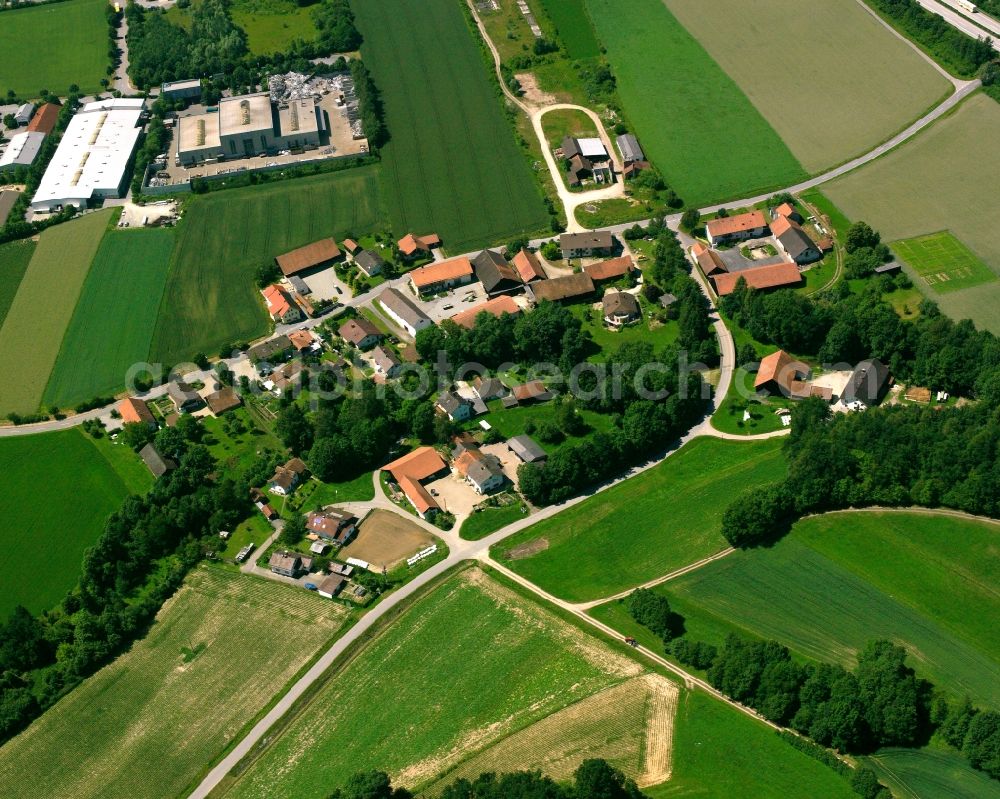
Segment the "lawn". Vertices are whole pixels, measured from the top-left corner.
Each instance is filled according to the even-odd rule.
[[[931,746],[920,750],[904,749],[885,749],[872,756],[865,758],[863,762],[875,770],[881,782],[891,788],[896,796],[924,799],[1000,799],[1000,782],[992,779],[982,772],[974,770],[960,753],[943,747]]]
[[[461,252],[547,229],[548,217],[526,156],[520,150],[489,75],[484,53],[470,30],[461,5],[451,0],[385,0],[354,3],[358,26],[365,38],[362,54],[382,95],[390,141],[382,150],[382,181],[394,232],[437,232],[450,252]]]
[[[738,364],[728,393],[718,410],[712,417],[712,426],[721,432],[739,435],[754,435],[782,429],[783,425],[780,417],[774,413],[777,410],[790,407],[789,401],[783,397],[769,397],[761,401],[754,398],[756,373],[745,370],[746,364]],[[743,379],[742,392],[737,381]],[[750,413],[750,419],[745,418],[746,411]]]
[[[893,242],[891,246],[898,256],[916,272],[924,284],[941,294],[961,290],[997,280],[997,275],[948,230],[922,236]]]
[[[109,458],[79,429],[44,434],[0,438],[0,473],[5,475],[5,495],[7,510],[0,533],[3,543],[0,553],[0,618],[5,618],[15,605],[22,604],[34,613],[53,607],[76,584],[84,552],[101,535],[107,515],[118,508],[130,489],[138,489],[137,476],[125,470],[127,481],[117,472]],[[25,569],[24,558],[28,552],[43,557],[37,568]]]
[[[600,47],[586,9],[584,0],[540,0],[540,4],[556,28],[558,38],[565,48],[569,57],[575,59],[597,57],[600,53]]]
[[[257,424],[245,406],[229,411],[223,418],[209,416],[202,420],[206,433],[203,443],[207,446],[212,456],[232,474],[239,474],[251,465],[257,455],[265,450],[281,452],[285,451],[285,447],[277,437]],[[240,423],[239,431],[234,427],[227,428],[225,419],[238,419]]]
[[[317,31],[312,19],[313,5],[302,7],[291,0],[234,0],[230,14],[233,22],[246,32],[248,46],[251,53],[257,55],[265,55],[284,52],[295,38],[310,42],[316,37]]]
[[[487,507],[467,518],[463,523],[460,529],[460,534],[463,539],[470,540],[479,540],[496,531],[524,517],[526,508],[523,502],[518,501],[498,507]]]
[[[0,415],[10,412],[33,413],[40,407],[48,380],[92,262],[106,229],[111,212],[99,212],[48,229],[43,232],[17,293],[0,330],[0,370],[10,378],[0,381]]]
[[[657,466],[533,526],[494,547],[493,556],[549,592],[572,601],[594,600],[659,577],[723,549],[727,546],[719,531],[722,513],[733,497],[748,488],[780,480],[786,471],[780,441],[734,442],[699,437]],[[519,549],[530,556],[510,558],[510,551]]]
[[[643,320],[618,330],[613,330],[604,325],[602,311],[590,305],[577,304],[571,307],[572,312],[583,322],[582,331],[589,336],[594,343],[601,351],[590,359],[596,361],[605,359],[623,345],[630,342],[643,341],[652,344],[657,352],[676,341],[679,334],[679,327],[676,321],[661,322],[650,318],[651,308],[646,300],[640,296],[640,304],[643,314]]]
[[[456,575],[422,597],[327,680],[308,703],[295,709],[291,721],[232,787],[228,794],[238,797],[321,797],[359,770],[377,768],[389,772],[397,782],[411,787],[427,783],[448,767],[567,706],[641,674],[642,667],[473,568]]]
[[[174,242],[173,230],[162,228],[109,232],[104,236],[85,282],[43,397],[44,404],[67,407],[97,396],[113,394],[125,388],[128,371],[133,365],[146,361],[162,297]]]
[[[40,795],[137,799],[183,795],[203,770],[302,668],[315,653],[335,636],[347,615],[344,607],[306,591],[204,566],[190,575],[181,589],[164,605],[149,633],[124,654],[81,685],[0,750],[0,780],[9,799],[29,799]]]
[[[807,173],[784,142],[739,87],[683,27],[660,0],[585,0],[616,76],[620,99],[648,158],[662,171],[667,181],[688,204],[700,206],[737,197],[745,197],[795,183]]]
[[[956,696],[970,695],[977,704],[1000,708],[1000,634],[994,622],[1000,612],[1000,598],[994,588],[1000,578],[1000,565],[995,557],[998,527],[993,524],[902,512],[834,514],[800,521],[789,535],[769,549],[740,551],[668,583],[662,590],[681,601],[691,635],[719,643],[727,629],[745,630],[754,636],[779,640],[804,657],[850,666],[867,641],[881,636],[906,645],[916,671]]]
[[[592,229],[607,227],[627,222],[647,219],[653,216],[661,216],[667,212],[664,202],[646,200],[631,198],[614,198],[585,203],[574,210],[576,221],[585,228]]]
[[[34,241],[28,239],[0,245],[0,328],[13,302],[36,246]]]
[[[108,63],[108,29],[104,11],[106,0],[69,0],[58,4],[4,11],[0,26],[0,96],[6,96],[9,89],[24,97],[38,97],[42,88],[64,97],[70,85],[76,83],[84,93],[98,91]]]
[[[380,229],[385,223],[379,199],[378,166],[373,166],[192,197],[177,228],[177,237],[150,351],[151,361],[173,365],[200,352],[213,356],[225,343],[256,338],[268,332],[268,319],[253,277],[257,269],[279,254],[326,236],[344,237]]]
[[[894,34],[855,0],[769,0],[765,3],[749,3],[744,0],[665,0],[667,6],[774,128],[806,170],[812,173],[846,161],[891,137],[952,91],[951,84],[912,46]],[[851,113],[837,112],[848,107]]]
[[[487,421],[505,440],[515,436],[527,434],[536,437],[536,441],[549,455],[568,443],[579,440],[579,438],[569,437],[563,441],[554,443],[537,440],[536,430],[547,422],[555,423],[555,417],[558,406],[554,401],[533,405],[522,405],[504,409],[498,399],[487,404],[489,413],[471,420],[463,425],[464,429],[475,432],[481,431],[479,421]],[[608,432],[613,424],[611,416],[588,410],[578,410],[587,426],[583,436],[593,430]]]
[[[1000,184],[1000,152],[995,148],[983,148],[981,142],[995,140],[1000,134],[1000,104],[985,95],[978,94],[963,102],[958,109],[888,155],[824,186],[824,192],[850,219],[863,219],[881,232],[884,241],[907,239],[947,229],[996,273],[1000,275],[1000,240],[995,233],[998,210],[996,186]],[[1000,316],[995,312],[1000,302],[1000,280],[941,295],[925,284],[913,270],[907,270],[914,282],[949,315],[956,319],[971,318],[977,326],[1000,334]]]
[[[547,112],[542,118],[542,126],[545,137],[551,148],[561,147],[563,139],[568,136],[576,138],[597,138],[599,134],[591,118],[581,111],[573,109],[558,109]]]

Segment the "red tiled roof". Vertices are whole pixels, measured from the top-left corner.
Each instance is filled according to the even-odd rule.
[[[267,304],[268,312],[273,316],[283,317],[292,307],[289,298],[279,286],[275,285],[271,285],[262,290],[263,295]]]
[[[776,217],[790,217],[796,213],[794,207],[789,203],[785,202],[773,210]]]
[[[716,290],[719,296],[725,296],[732,293],[739,279],[744,278],[748,286],[757,289],[765,289],[801,283],[802,278],[797,265],[791,261],[770,265],[750,268],[734,272],[726,272],[714,276]]]
[[[399,485],[415,508],[421,515],[425,514],[428,510],[439,508],[438,504],[425,488],[417,480],[405,475],[397,480]]]
[[[634,269],[634,265],[631,256],[627,255],[622,256],[590,265],[584,267],[584,272],[590,276],[593,280],[604,280],[611,279],[623,276]]]
[[[706,223],[706,229],[713,237],[729,235],[768,225],[762,211],[756,210],[750,212],[733,216],[719,218],[711,220]]]
[[[356,346],[369,336],[382,336],[377,327],[367,318],[359,316],[344,323],[338,330],[338,334],[347,341]]]
[[[786,216],[780,216],[773,220],[770,226],[772,234],[777,237],[782,235],[791,229],[798,226]]]
[[[712,276],[718,273],[729,271],[717,252],[705,246],[699,242],[691,249],[695,254],[697,262],[706,276]],[[701,251],[696,252],[696,248]]]
[[[512,390],[514,397],[519,401],[544,397],[549,394],[541,380],[536,380],[516,386]]]
[[[60,111],[60,107],[51,103],[47,103],[40,106],[37,110],[27,126],[26,130],[30,132],[41,132],[47,135],[52,133],[57,122]]]
[[[806,371],[806,367],[792,358],[789,354],[782,350],[778,350],[762,359],[756,376],[754,385],[756,390],[773,381],[790,392],[791,383],[798,380],[798,374]]]
[[[289,339],[296,350],[301,351],[311,346],[315,339],[312,333],[307,330],[297,330],[288,334]]]
[[[440,244],[440,239],[438,235],[433,233],[420,236],[416,236],[411,233],[405,236],[397,242],[397,246],[402,254],[407,256],[411,255],[420,250],[429,251],[431,248]]]
[[[411,272],[410,277],[414,285],[421,288],[452,279],[456,279],[473,274],[473,268],[469,259],[463,256],[425,266]]]
[[[120,402],[118,408],[124,423],[135,423],[139,422],[150,423],[155,423],[154,417],[145,401],[137,398],[127,397]]]
[[[518,314],[522,311],[513,298],[507,295],[502,295],[451,316],[451,320],[460,326],[470,329],[474,327],[476,318],[481,313],[485,312],[499,318],[502,314],[506,313],[514,315]]]
[[[423,480],[444,469],[446,465],[442,458],[432,447],[424,446],[413,451],[382,467],[382,471],[389,471],[400,484],[403,477],[409,477],[415,480]]]
[[[289,276],[331,260],[338,258],[341,254],[340,249],[332,238],[325,238],[276,257],[276,262],[284,275]]]
[[[527,283],[535,279],[545,279],[545,274],[535,254],[523,248],[513,258],[511,263],[516,270],[520,278],[523,282]]]

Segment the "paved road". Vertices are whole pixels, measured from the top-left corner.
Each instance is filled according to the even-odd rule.
[[[116,70],[112,87],[127,96],[139,93],[138,89],[132,84],[128,74],[129,61],[127,40],[128,26],[127,21],[123,13],[118,33],[119,38],[116,43],[121,50],[121,60],[119,65]]]
[[[918,0],[919,4],[927,10],[944,18],[949,24],[974,38],[980,38],[986,36],[992,37],[994,49],[1000,50],[998,42],[1000,38],[1000,22],[981,12],[972,15],[962,9],[955,2],[939,2],[939,0]]]

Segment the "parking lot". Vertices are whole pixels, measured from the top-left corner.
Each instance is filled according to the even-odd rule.
[[[434,297],[418,303],[430,319],[437,323],[475,305],[485,302],[488,298],[484,288],[481,283],[477,282],[469,285],[458,287],[449,292],[443,297]],[[412,291],[408,294],[412,298]]]

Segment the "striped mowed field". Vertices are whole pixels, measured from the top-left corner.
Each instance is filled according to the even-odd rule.
[[[0,383],[0,413],[33,413],[39,409],[49,376],[56,361],[65,332],[75,309],[81,290],[112,214],[110,210],[89,214],[79,219],[55,226],[43,232],[17,293],[0,330],[0,371],[6,376]]]
[[[911,266],[928,287],[941,294],[956,291],[997,280],[997,276],[967,247],[947,230],[927,235],[893,242],[891,246],[898,256]]]

